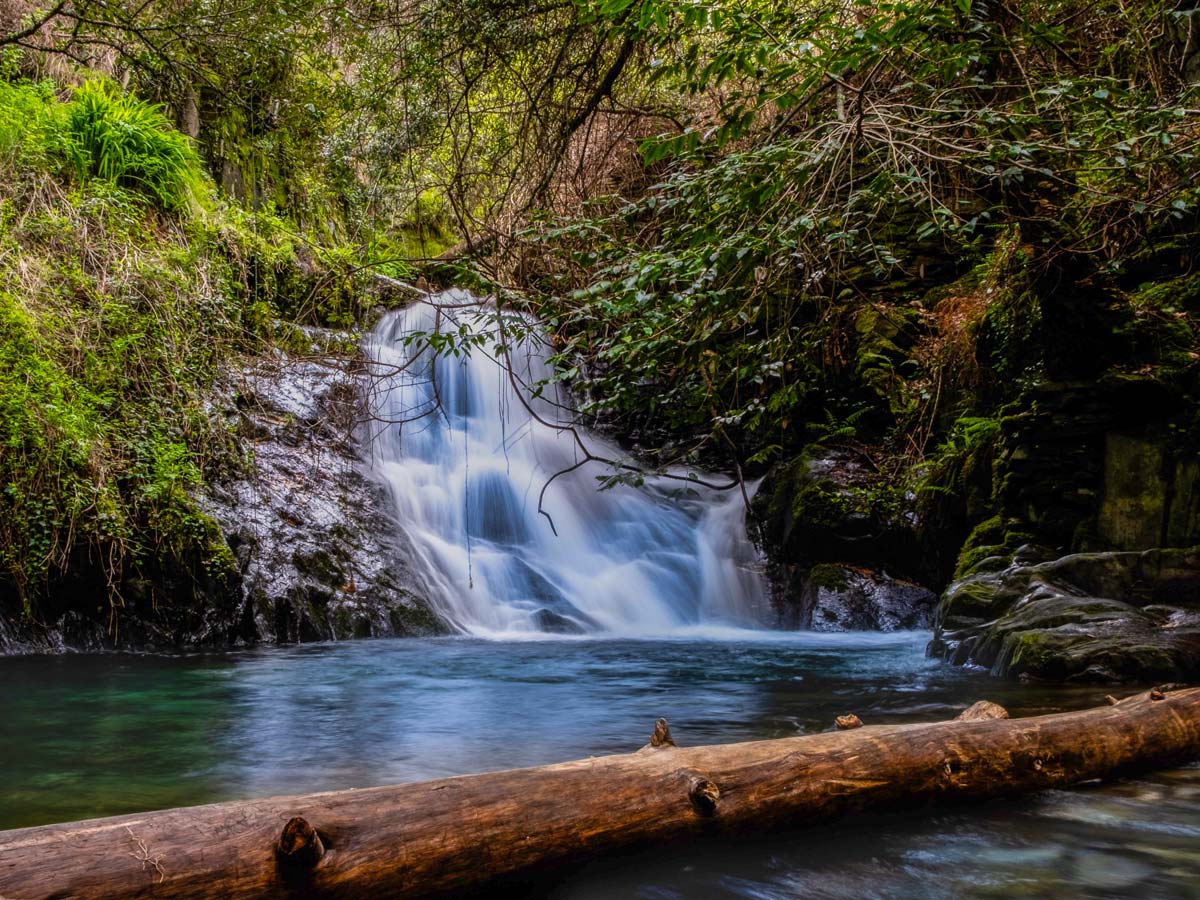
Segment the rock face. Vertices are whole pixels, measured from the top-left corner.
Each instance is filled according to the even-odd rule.
[[[939,633],[930,651],[953,662],[980,665],[999,676],[1107,682],[1139,682],[1196,677],[1200,655],[1200,556],[1195,549],[1200,542],[1200,462],[1195,425],[1195,380],[1182,369],[1173,377],[1149,368],[1141,373],[1111,371],[1087,382],[1041,382],[1028,388],[1016,413],[999,419],[993,464],[989,468],[990,502],[970,517],[975,524],[960,551],[953,582],[942,598],[938,616]]]
[[[121,605],[109,609],[104,585],[95,581],[86,559],[70,569],[79,574],[56,590],[62,596],[98,598],[94,615],[45,608],[38,622],[0,617],[0,653],[42,653],[75,650],[222,648],[268,643],[439,633],[447,630],[422,599],[404,553],[402,530],[393,517],[385,488],[373,479],[363,461],[362,377],[351,336],[306,328],[291,344],[309,343],[304,352],[254,360],[250,367],[227,377],[224,406],[213,413],[227,416],[247,460],[242,470],[208,486],[197,502],[210,519],[211,540],[228,545],[223,568],[209,572],[199,562],[185,571],[152,571],[121,585]]]
[[[334,357],[298,360],[278,357],[241,374],[237,384],[238,425],[253,453],[253,475],[213,487],[204,505],[223,530],[239,566],[242,595],[256,641],[285,642],[436,633],[446,630],[414,591],[414,579],[401,547],[402,531],[391,512],[385,489],[371,477],[363,465],[361,374],[350,370],[354,365]],[[318,344],[337,337],[311,331]]]
[[[793,609],[791,627],[823,632],[870,631],[887,632],[930,628],[937,599],[933,592],[915,583],[890,578],[884,573],[844,566],[825,564],[814,567],[809,573],[798,603]]]
[[[974,574],[952,585],[941,600],[936,635],[929,652],[960,665],[968,663],[988,668],[993,675],[1064,681],[1112,682],[1189,681],[1200,677],[1200,548],[1076,554],[1041,562],[1035,548],[1024,548],[1001,570]]]
[[[1030,389],[1023,403],[1027,410],[1004,420],[1004,432],[995,474],[999,512],[1004,519],[1019,519],[1042,543],[1077,550],[1142,550],[1157,547],[1186,547],[1200,542],[1200,466],[1194,445],[1173,440],[1166,422],[1181,426],[1190,404],[1180,392],[1154,378],[1112,375],[1088,385],[1044,383]]]
[[[770,562],[773,601],[781,627],[823,631],[889,631],[930,628],[937,596],[915,581],[884,575],[884,570],[910,577],[923,576],[916,515],[881,499],[880,478],[856,452],[838,448],[820,448],[777,470],[760,488],[752,508],[760,528],[761,542]]]
[[[824,562],[881,567],[911,576],[918,549],[915,515],[909,512],[886,508],[879,501],[880,478],[855,452],[839,448],[815,448],[778,469],[760,486],[753,502],[753,513],[760,526],[762,540],[773,560],[802,571]]]

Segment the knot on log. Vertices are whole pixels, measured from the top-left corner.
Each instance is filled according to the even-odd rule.
[[[1155,687],[1150,692],[1149,696],[1151,701],[1160,701],[1165,699],[1165,693],[1162,689]]]
[[[313,868],[321,860],[325,853],[325,847],[316,829],[303,817],[295,816],[287,822],[276,845],[276,853],[280,863],[293,870]]]
[[[958,721],[977,721],[982,720],[1005,719],[1009,718],[1009,713],[1004,707],[989,701],[981,700],[970,706],[956,717]]]
[[[675,746],[666,718],[658,718],[655,723],[653,732],[650,738],[649,746],[655,748]]]
[[[862,727],[863,723],[857,715],[851,713],[846,715],[836,717],[835,722],[837,729],[842,730],[847,730]]]
[[[702,776],[696,775],[690,778],[688,792],[689,799],[696,812],[703,816],[711,816],[716,813],[717,803],[720,797],[720,790],[717,784]]]

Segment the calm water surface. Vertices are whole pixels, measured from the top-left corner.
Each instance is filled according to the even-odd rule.
[[[0,829],[236,798],[361,786],[528,765],[635,749],[645,742],[655,717],[667,716],[679,744],[694,744],[786,736],[825,730],[837,714],[854,711],[870,724],[946,719],[977,698],[993,699],[1019,715],[1085,706],[1101,701],[1104,690],[1011,685],[923,659],[924,635],[790,635],[772,638],[731,636],[660,641],[561,640],[502,643],[463,639],[380,641],[314,645],[213,656],[78,656],[0,659]],[[694,845],[607,861],[575,873],[555,886],[530,889],[545,898],[820,898],[1091,897],[1200,898],[1200,769],[1188,768],[1109,785],[963,808],[861,818],[823,828],[723,845]]]

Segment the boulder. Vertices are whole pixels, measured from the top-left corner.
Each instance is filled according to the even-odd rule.
[[[814,567],[809,573],[798,602],[785,622],[792,627],[823,632],[870,631],[888,632],[901,630],[928,629],[931,625],[937,598],[933,592],[913,582],[895,579],[882,572],[841,565],[824,564]]]
[[[788,464],[777,467],[759,487],[750,510],[766,560],[773,598],[782,621],[794,627],[805,593],[815,589],[812,574],[816,568],[828,565],[838,569],[878,572],[884,570],[903,579],[922,581],[930,579],[918,538],[918,521],[914,510],[915,496],[902,494],[877,471],[863,453],[846,448],[814,446]]]
[[[751,508],[759,525],[762,541],[774,560],[806,570],[817,563],[832,562],[885,567],[908,575],[916,556],[917,543],[915,514],[894,508],[882,478],[859,452],[843,448],[815,447],[772,472],[758,489]]]
[[[355,357],[321,350],[356,345],[352,336],[314,329],[303,330],[312,343],[309,354],[298,358],[277,354],[230,379],[236,398],[237,428],[252,455],[253,465],[246,473],[212,486],[203,500],[206,510],[220,525],[241,569],[241,594],[252,628],[251,641],[287,642],[437,633],[446,630],[424,601],[406,557],[401,526],[395,519],[385,487],[374,479],[363,461],[367,451],[363,430],[362,387]]]
[[[929,652],[955,663],[986,667],[993,675],[1061,681],[1113,682],[1188,681],[1200,677],[1200,548],[1075,554],[1047,561],[1036,561],[1038,555],[1020,551],[1003,570],[978,572],[951,585],[939,603],[936,633]]]

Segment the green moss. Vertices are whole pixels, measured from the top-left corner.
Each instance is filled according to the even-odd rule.
[[[1166,312],[1176,312],[1182,310],[1200,311],[1200,271],[1191,274],[1155,282],[1149,282],[1142,285],[1131,295],[1130,300],[1135,306],[1147,307]]]
[[[1006,566],[1020,546],[1034,542],[1035,536],[1030,532],[1007,524],[998,515],[979,524],[967,538],[959,554],[954,577],[958,579],[992,569],[984,565],[985,561],[993,558],[1001,560]]]
[[[830,564],[820,564],[813,567],[808,574],[808,581],[815,586],[832,591],[844,591],[849,585],[847,570],[842,566]]]
[[[1130,356],[1157,364],[1159,377],[1173,378],[1177,371],[1191,368],[1195,361],[1193,354],[1200,341],[1200,272],[1144,284],[1128,296],[1129,315],[1117,329],[1117,334],[1126,339]]]
[[[1001,613],[1008,598],[997,584],[986,580],[963,582],[952,587],[943,598],[941,611],[944,618],[987,619],[994,618]]]
[[[1004,530],[1002,516],[996,515],[979,523],[971,532],[964,544],[964,551],[971,549],[1001,543]]]
[[[893,305],[867,306],[857,312],[854,321],[855,338],[854,351],[853,377],[887,403],[889,409],[895,416],[910,413],[916,396],[906,388],[908,378],[917,371],[904,348],[911,346],[920,329],[920,314],[915,308]]]
[[[1010,634],[1005,638],[1002,659],[1006,660],[1004,667],[1006,674],[1019,674],[1023,672],[1044,673],[1054,664],[1059,643],[1042,631],[1033,630]]]
[[[201,548],[201,565],[210,578],[222,582],[235,578],[239,570],[237,560],[217,522],[210,517],[198,512],[196,516],[202,537],[197,542]]]
[[[982,319],[974,325],[975,356],[980,365],[995,379],[1006,393],[1041,361],[1041,350],[1037,337],[1041,319],[1041,306],[1032,286],[1032,275],[1028,268],[1029,252],[1023,244],[1019,227],[1011,226],[998,238],[992,252],[976,273],[980,290],[988,299]]]
[[[850,499],[831,485],[822,482],[806,481],[799,486],[793,497],[791,511],[795,519],[802,521],[809,527],[832,527],[841,522],[852,507]]]

